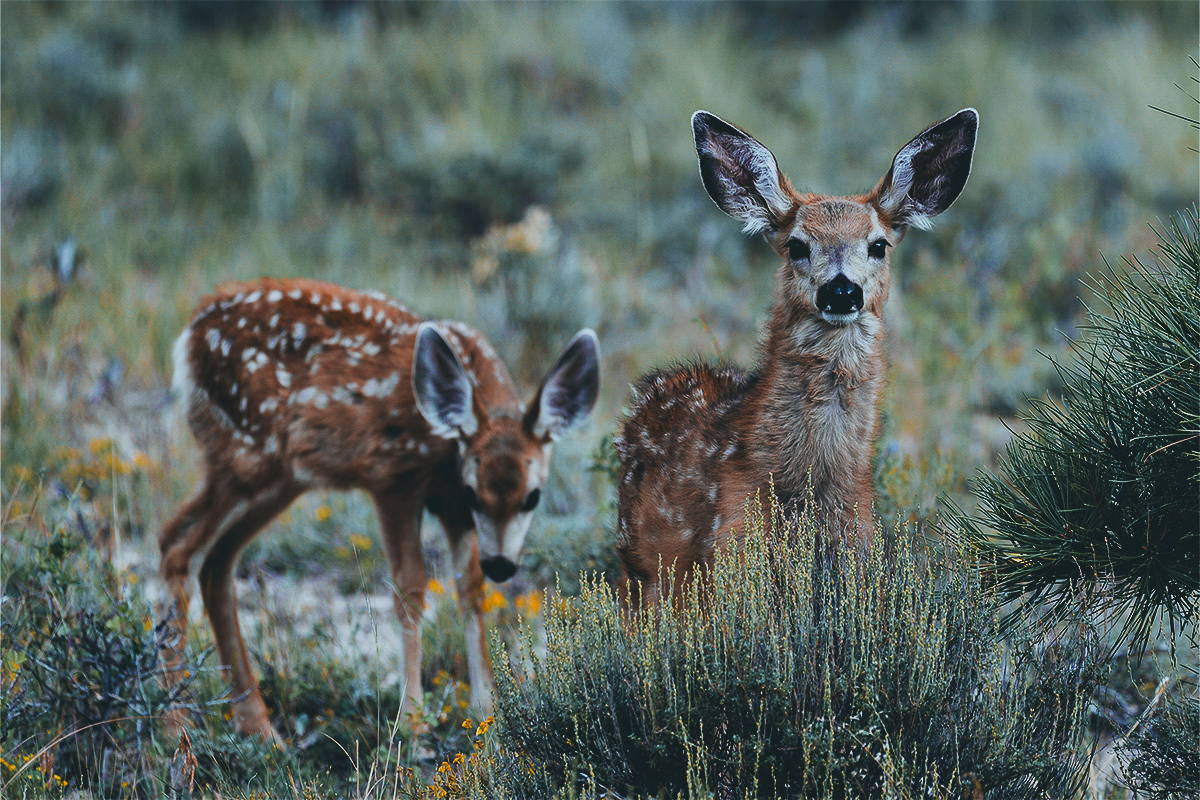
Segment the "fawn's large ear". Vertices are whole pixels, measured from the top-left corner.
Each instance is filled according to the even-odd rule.
[[[773,153],[753,137],[708,112],[700,110],[692,114],[692,125],[701,178],[708,194],[725,213],[743,222],[745,233],[761,233],[773,228],[791,210],[792,202],[786,190],[787,180],[780,172]]]
[[[871,194],[883,212],[891,218],[893,227],[902,228],[910,226],[926,229],[932,228],[932,218],[946,210],[961,193],[970,175],[978,125],[978,112],[972,108],[967,108],[925,130],[900,150],[895,157],[891,168]]]
[[[532,435],[542,439],[556,439],[564,432],[581,422],[592,410],[598,397],[600,374],[600,357],[597,337],[594,331],[586,328],[577,333],[559,356],[549,371],[526,415],[525,422]]]
[[[434,434],[442,438],[453,439],[472,435],[477,429],[478,423],[473,410],[473,391],[470,381],[455,352],[433,323],[425,322],[418,329],[412,367],[412,379],[414,395],[418,409],[430,425]]]

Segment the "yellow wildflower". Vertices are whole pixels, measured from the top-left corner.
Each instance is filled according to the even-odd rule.
[[[61,446],[54,451],[53,458],[57,461],[66,462],[70,462],[78,460],[80,456],[80,451],[76,448]]]
[[[494,610],[503,608],[507,606],[507,601],[500,591],[492,587],[485,596],[481,603],[481,609],[484,614]]]
[[[444,588],[441,582],[434,578],[429,580],[427,586],[427,591],[433,594],[440,596],[444,594]]]
[[[360,533],[355,533],[350,536],[350,543],[357,551],[365,551],[370,550],[372,546],[372,542],[370,538]]]
[[[536,617],[540,612],[542,605],[542,596],[539,591],[533,590],[526,594],[520,595],[515,599],[514,604],[517,610],[527,617]]]
[[[324,504],[317,507],[314,512],[314,517],[317,522],[325,522],[332,516],[332,510],[329,505]]]

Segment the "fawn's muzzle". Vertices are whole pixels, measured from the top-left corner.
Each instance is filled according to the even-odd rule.
[[[835,278],[819,288],[817,294],[817,306],[819,311],[829,315],[844,316],[853,314],[861,310],[864,304],[862,287],[851,281],[844,274],[839,273]]]
[[[483,572],[486,577],[495,582],[500,583],[504,582],[513,576],[516,572],[518,568],[513,562],[503,556],[492,556],[481,560],[480,564]]]

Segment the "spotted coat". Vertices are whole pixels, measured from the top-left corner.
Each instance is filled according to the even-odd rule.
[[[652,374],[638,383],[616,444],[620,460],[617,550],[623,572],[623,593],[633,604],[657,602],[663,569],[677,586],[712,561],[714,551],[731,537],[745,534],[747,511],[774,491],[787,509],[813,502],[827,536],[849,537],[869,544],[873,495],[871,462],[879,424],[878,402],[886,369],[884,310],[890,287],[890,250],[910,227],[925,228],[958,197],[969,175],[977,125],[977,112],[968,108],[922,132],[898,152],[889,171],[870,193],[837,197],[796,191],[778,167],[772,152],[748,134],[703,110],[693,115],[693,130],[702,181],[711,198],[749,232],[761,234],[782,260],[755,371],[742,372],[733,367],[691,364]]]

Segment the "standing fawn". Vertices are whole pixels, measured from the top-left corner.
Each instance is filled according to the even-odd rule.
[[[898,152],[888,172],[868,194],[838,197],[797,192],[780,170],[772,153],[753,137],[707,112],[697,111],[691,118],[701,177],[708,194],[723,211],[743,223],[746,233],[761,233],[782,259],[756,372],[694,364],[650,374],[633,390],[634,405],[615,444],[620,455],[618,549],[630,602],[655,603],[659,598],[660,567],[671,569],[675,587],[711,562],[714,552],[742,525],[748,499],[771,486],[783,505],[806,503],[810,485],[818,516],[831,534],[868,541],[873,497],[871,460],[878,426],[877,402],[885,371],[883,308],[890,288],[889,251],[910,227],[925,228],[959,196],[970,173],[978,120],[975,109],[966,109],[922,132]]]
[[[380,293],[362,293],[308,280],[265,281],[226,288],[203,303],[174,346],[175,387],[186,406],[189,425],[204,454],[203,484],[166,525],[160,537],[162,571],[170,591],[178,637],[167,654],[168,665],[179,666],[186,638],[188,578],[193,558],[200,558],[199,585],[222,665],[230,671],[234,722],[242,732],[276,740],[240,631],[232,571],[244,546],[301,494],[312,488],[363,489],[373,498],[395,587],[395,609],[401,621],[406,712],[421,698],[421,619],[427,582],[419,532],[425,509],[440,520],[456,563],[460,609],[466,614],[469,676],[476,705],[489,707],[492,676],[484,643],[480,604],[483,576],[502,583],[515,573],[532,513],[546,484],[553,440],[587,416],[596,401],[599,382],[598,342],[592,330],[578,332],[555,362],[530,404],[523,404],[503,363],[480,333],[459,322],[426,322]]]

